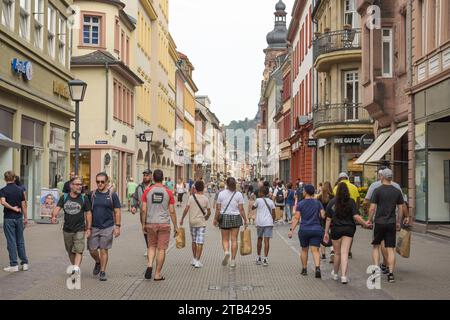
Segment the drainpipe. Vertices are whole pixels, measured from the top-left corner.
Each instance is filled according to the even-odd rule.
[[[318,170],[318,154],[319,150],[318,141],[317,139],[316,144],[315,152],[313,153],[314,157],[314,171],[313,169],[314,174],[313,181],[315,185],[318,185],[318,180],[317,176]],[[313,73],[314,77],[313,81],[315,81],[315,94],[316,106],[318,106],[318,100],[319,96],[318,89],[318,71],[315,69]],[[318,21],[315,17],[313,20],[314,26],[314,32],[318,32]],[[314,47],[315,45],[313,41],[313,43],[313,57],[314,55]],[[313,131],[314,129],[314,115],[313,117]],[[312,108],[313,110],[312,111],[314,112],[314,108]],[[313,64],[314,66],[314,62],[313,60]]]
[[[109,65],[107,61],[105,64],[105,71],[106,89],[106,94],[105,117],[105,131],[107,132],[109,129],[109,106]]]

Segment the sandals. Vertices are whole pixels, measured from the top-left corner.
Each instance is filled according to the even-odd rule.
[[[154,278],[154,281],[161,281],[165,280],[165,277],[162,277],[158,279]]]

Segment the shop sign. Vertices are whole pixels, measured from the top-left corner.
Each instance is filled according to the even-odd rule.
[[[333,140],[335,144],[340,144],[351,145],[360,144],[361,140],[361,137],[353,137],[349,136],[351,137],[335,137]]]
[[[370,134],[366,134],[361,137],[361,139],[360,144],[362,148],[366,149],[370,147],[375,140],[375,139],[374,135]]]
[[[53,93],[62,97],[66,99],[69,99],[70,97],[69,89],[67,85],[67,84],[61,82],[55,81],[53,81]]]
[[[317,146],[317,140],[315,139],[308,139],[307,146],[310,148],[316,148]]]
[[[97,145],[107,145],[108,143],[108,141],[104,140],[96,140],[95,143]]]
[[[33,76],[33,68],[31,62],[27,61],[20,61],[19,59],[15,58],[14,58],[11,63],[13,71],[19,75],[23,75],[24,79],[29,81],[32,80]]]

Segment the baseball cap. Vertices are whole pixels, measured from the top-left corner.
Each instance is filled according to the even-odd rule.
[[[381,174],[382,176],[387,179],[392,179],[393,177],[393,173],[391,169],[387,168],[385,169],[381,172]]]
[[[304,186],[304,190],[307,194],[312,195],[316,194],[315,193],[315,189],[313,185],[308,184]]]
[[[150,175],[148,174],[152,174],[152,171],[148,169],[145,169],[143,172],[143,174]]]
[[[349,177],[347,173],[343,172],[341,172],[338,177],[340,180],[342,178],[349,179]]]

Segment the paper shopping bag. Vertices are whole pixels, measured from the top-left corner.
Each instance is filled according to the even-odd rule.
[[[240,253],[242,256],[249,255],[252,253],[251,234],[250,229],[247,228],[242,231],[241,230],[240,236],[241,240],[240,245]]]
[[[400,232],[398,237],[397,242],[396,250],[398,254],[405,258],[409,258],[410,254],[411,233],[409,230],[402,228]]]
[[[184,227],[180,227],[179,229],[178,227],[178,232],[176,238],[176,247],[177,249],[181,249],[184,248],[186,243],[185,238],[185,231]]]

